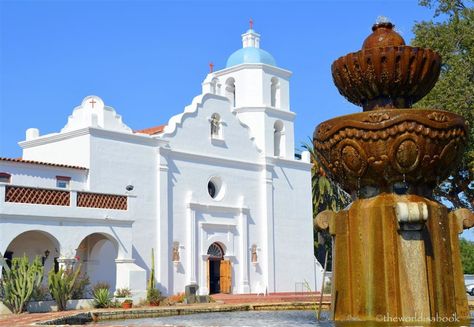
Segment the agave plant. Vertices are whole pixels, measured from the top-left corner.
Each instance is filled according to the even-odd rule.
[[[97,308],[108,308],[111,304],[111,296],[108,288],[98,288],[93,292],[94,302],[94,307]]]
[[[81,265],[80,264],[74,272],[72,269],[68,269],[64,270],[62,267],[59,271],[55,272],[53,267],[48,275],[48,284],[49,290],[58,307],[58,311],[65,311],[66,309],[67,301],[71,299],[74,290],[74,286],[76,279],[79,274]]]

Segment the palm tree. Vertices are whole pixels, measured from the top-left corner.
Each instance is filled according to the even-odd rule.
[[[310,157],[312,165],[311,173],[312,179],[312,193],[313,215],[313,222],[319,212],[326,210],[338,211],[346,207],[351,201],[350,196],[335,182],[328,178],[325,172],[319,162],[312,142],[308,143],[303,143],[302,148],[310,153]],[[328,266],[331,267],[332,257],[331,253],[332,247],[332,239],[327,230],[319,230],[314,223],[314,247],[315,255],[319,262],[324,263],[325,255],[327,251],[329,252],[328,261]]]

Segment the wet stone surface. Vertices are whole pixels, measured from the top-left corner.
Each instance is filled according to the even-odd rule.
[[[118,321],[106,321],[98,323],[95,325],[114,326],[178,326],[182,327],[195,326],[220,326],[237,327],[250,326],[255,327],[272,326],[276,327],[297,326],[301,327],[312,326],[334,326],[334,324],[326,320],[318,323],[314,311],[249,311],[244,312],[225,312],[197,314],[179,316],[141,319],[134,319]],[[327,320],[327,314],[322,315]]]

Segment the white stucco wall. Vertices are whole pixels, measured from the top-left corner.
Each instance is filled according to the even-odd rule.
[[[314,247],[308,245],[313,244],[313,229],[311,199],[311,182],[310,173],[311,165],[307,163],[276,160],[274,171],[274,213],[275,217],[274,224],[275,258],[275,277],[276,291],[295,290],[295,284],[307,282],[311,289],[315,291]]]
[[[82,190],[87,188],[87,182],[88,170],[84,170],[67,168],[33,164],[4,161],[0,160],[0,173],[7,173],[11,175],[11,184],[18,185],[51,188],[56,188],[56,176],[66,176],[71,178],[69,185],[69,189]]]
[[[23,150],[22,159],[29,160],[43,161],[53,163],[64,164],[89,168],[90,166],[90,137],[88,129],[84,128],[85,129],[59,134],[52,134],[46,135],[34,140],[28,141],[24,141],[19,143]]]

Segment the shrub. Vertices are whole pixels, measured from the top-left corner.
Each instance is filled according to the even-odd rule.
[[[176,294],[168,297],[162,302],[166,305],[174,305],[177,303],[183,303],[185,298],[185,293],[178,293]]]
[[[33,293],[32,294],[31,299],[35,301],[44,301],[50,299],[50,296],[48,287],[44,285],[39,285],[33,289]]]
[[[109,289],[105,288],[98,288],[93,291],[94,302],[94,307],[97,308],[105,308],[110,307],[112,303],[110,294]]]
[[[159,304],[159,303],[161,299],[161,293],[158,289],[154,288],[150,288],[148,289],[147,290],[147,302],[150,304],[155,305]]]
[[[131,297],[132,294],[130,289],[128,288],[120,288],[122,289],[117,289],[115,293],[115,296],[119,298],[130,297]]]
[[[83,299],[87,297],[87,288],[90,284],[90,280],[86,273],[79,275],[76,280],[73,287],[73,291],[71,297],[71,299]]]
[[[23,312],[27,302],[29,301],[32,295],[34,288],[40,286],[43,278],[43,267],[38,256],[34,259],[32,263],[29,262],[29,258],[24,255],[23,257],[13,258],[11,268],[5,270],[2,282],[2,286],[4,294],[3,303],[15,313],[19,313]]]
[[[96,283],[92,286],[92,293],[91,291],[92,296],[98,289],[106,289],[110,291],[110,284],[108,282],[104,281],[100,281]]]
[[[64,270],[62,267],[58,272],[54,272],[54,268],[51,269],[48,275],[48,284],[49,290],[58,307],[58,311],[62,311],[66,310],[67,301],[71,298],[73,291],[74,285],[77,277],[80,271],[80,264],[75,272],[71,269]]]

